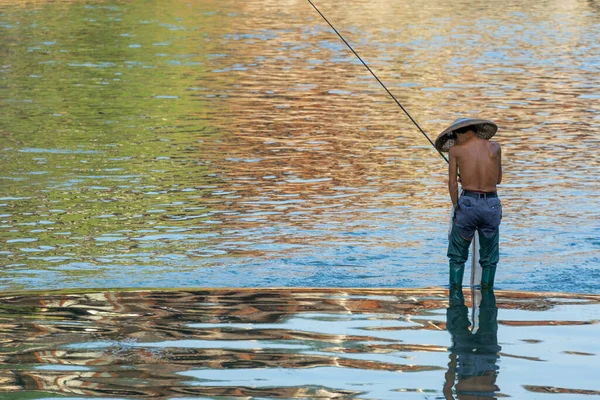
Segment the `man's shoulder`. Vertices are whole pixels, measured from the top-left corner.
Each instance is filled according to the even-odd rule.
[[[456,144],[452,146],[449,151],[449,155],[455,156],[461,153],[461,146],[457,144]]]
[[[501,146],[499,142],[493,141],[489,141],[491,149],[496,150],[494,151],[499,151],[501,148]]]

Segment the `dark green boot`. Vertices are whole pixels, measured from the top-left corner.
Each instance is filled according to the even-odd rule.
[[[455,225],[454,224],[451,231],[447,255],[449,259],[450,270],[449,273],[449,281],[450,287],[462,287],[462,284],[464,272],[464,266],[468,256],[470,241],[467,240],[461,237]]]
[[[496,269],[495,267],[489,267],[485,268],[482,268],[481,287],[483,289],[492,289],[494,285],[494,281],[495,277]]]
[[[449,282],[450,288],[462,288],[462,285],[464,273],[464,263],[460,266],[453,266],[451,261],[449,275]]]
[[[481,285],[482,289],[489,289],[493,288],[497,264],[499,260],[499,229],[497,229],[495,233],[489,237],[486,237],[482,234],[479,235],[480,247],[480,264],[482,268],[482,274]]]

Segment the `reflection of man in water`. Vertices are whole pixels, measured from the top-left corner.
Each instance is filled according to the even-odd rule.
[[[449,307],[447,311],[447,329],[452,337],[452,342],[449,366],[443,391],[446,399],[455,399],[452,389],[454,385],[456,398],[461,400],[492,399],[499,390],[495,383],[498,372],[497,362],[501,348],[497,343],[497,310],[494,292],[490,290],[481,291],[482,298],[479,308],[479,327],[474,334],[469,328],[468,309],[464,304],[464,297],[461,288],[450,289]]]

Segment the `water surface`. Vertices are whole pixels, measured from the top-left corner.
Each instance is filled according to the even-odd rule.
[[[193,286],[414,287],[445,284],[448,205],[445,163],[306,2],[261,0],[179,1],[108,1],[0,2],[0,286],[6,289],[82,287],[174,287]],[[343,5],[327,0],[316,2],[433,138],[459,115],[493,119],[501,127],[496,139],[504,146],[504,182],[499,191],[504,202],[498,287],[512,289],[600,293],[599,159],[595,151],[600,144],[600,8],[595,1],[492,2],[480,0],[353,1]]]

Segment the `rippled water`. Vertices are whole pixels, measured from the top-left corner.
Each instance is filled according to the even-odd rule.
[[[599,325],[600,296],[511,292],[452,292],[436,289],[366,289],[213,289],[209,290],[164,291],[18,293],[0,295],[0,390],[2,399],[46,398],[61,395],[83,398],[143,398],[346,399],[450,399],[495,398],[541,399],[578,399],[600,394],[597,372],[600,367]]]
[[[418,286],[446,284],[446,226],[449,202],[445,187],[446,165],[305,1],[98,1],[14,2],[0,1],[0,280],[3,288],[231,286]],[[595,153],[600,143],[600,7],[596,1],[354,1],[343,4],[325,0],[316,2],[432,137],[458,116],[489,118],[501,125],[497,138],[504,147],[505,179],[500,189],[504,204],[500,269],[496,277],[500,288],[600,293],[599,159]]]

